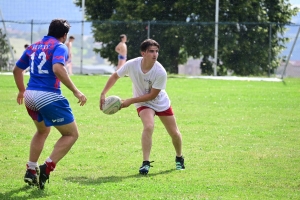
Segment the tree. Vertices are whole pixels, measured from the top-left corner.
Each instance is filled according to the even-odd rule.
[[[8,42],[7,44],[6,34],[4,34],[2,33],[2,29],[0,29],[0,47],[1,45],[0,52],[0,70],[2,71],[4,69],[8,69],[9,65],[9,56],[10,48]]]
[[[297,9],[292,9],[290,4],[282,0],[268,0],[264,1],[258,0],[246,1],[248,0],[236,1],[232,0],[223,2],[221,7],[223,11],[219,21],[225,21],[229,20],[237,23],[234,26],[222,27],[220,31],[221,34],[231,36],[226,38],[227,43],[222,44],[220,41],[220,58],[228,68],[233,70],[238,75],[259,75],[271,72],[279,66],[278,54],[284,49],[284,44],[288,39],[281,36],[285,30],[285,25],[290,23],[291,17],[297,13]]]
[[[161,45],[159,62],[160,61],[169,73],[178,73],[178,64],[185,63],[188,57],[198,58],[202,56],[206,58],[214,56],[215,8],[215,0],[208,0],[204,1],[196,0],[138,0],[134,1],[126,0],[113,0],[109,1],[101,0],[90,0],[86,2],[86,8],[87,20],[92,20],[93,32],[96,42],[102,42],[103,48],[94,50],[116,65],[117,57],[113,47],[117,46],[119,34],[126,34],[128,37],[128,58],[139,56],[139,45],[143,40],[147,38],[147,32],[150,27],[150,37],[158,41]],[[219,59],[223,62],[223,66],[218,68],[223,70],[217,74],[223,74],[225,69],[231,69],[238,75],[262,74],[274,69],[278,66],[278,54],[283,48],[287,38],[279,37],[279,34],[284,32],[284,26],[290,22],[292,16],[296,14],[297,9],[292,9],[290,4],[282,0],[227,0],[221,2],[219,12],[220,17],[218,51]],[[76,5],[81,7],[81,0],[77,0]],[[268,39],[271,34],[271,40]]]

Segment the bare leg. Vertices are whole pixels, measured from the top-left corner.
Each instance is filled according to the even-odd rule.
[[[72,63],[69,63],[68,65],[68,69],[69,75],[73,75],[72,70]]]
[[[175,117],[173,116],[159,116],[160,120],[161,120],[170,136],[171,136],[173,145],[175,149],[177,158],[182,156],[182,136],[177,126]]]
[[[126,60],[122,59],[119,59],[118,62],[117,71],[119,69],[125,64]]]
[[[29,161],[33,162],[37,162],[43,149],[45,141],[49,134],[51,128],[45,126],[44,121],[40,122],[38,122],[34,120],[35,126],[36,124],[37,131],[33,137],[31,141],[30,150]]]
[[[56,129],[60,132],[62,136],[61,137],[56,143],[52,152],[50,156],[50,158],[54,163],[58,163],[68,152],[71,148],[78,138],[79,135],[76,123],[75,121],[71,123],[66,125],[59,126],[55,126]]]
[[[150,153],[152,145],[152,137],[154,129],[154,120],[155,112],[151,109],[143,109],[139,114],[143,124],[143,129],[141,141],[143,154],[143,161],[149,161],[150,157]]]

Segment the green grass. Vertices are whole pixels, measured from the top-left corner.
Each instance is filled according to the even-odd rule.
[[[167,85],[167,91],[171,99],[179,128],[183,136],[183,150],[186,162],[186,171],[175,171],[175,153],[169,137],[160,121],[156,117],[151,160],[155,161],[147,176],[138,175],[138,169],[142,162],[140,139],[142,126],[133,105],[111,116],[102,114],[99,109],[99,95],[108,77],[104,76],[72,76],[73,81],[88,98],[88,104],[81,108],[72,94],[63,86],[63,93],[69,100],[79,127],[80,137],[67,156],[58,163],[56,170],[52,173],[44,191],[26,186],[23,180],[29,149],[30,140],[35,130],[34,126],[26,112],[24,105],[20,106],[15,102],[17,90],[12,76],[0,76],[0,92],[1,96],[0,119],[0,199],[300,199],[300,122],[300,79],[286,79],[284,84],[280,82],[260,82],[170,78]],[[108,95],[117,95],[123,98],[131,97],[131,84],[129,78],[123,78],[111,89]],[[55,142],[61,135],[53,128],[39,162],[41,164],[49,155]]]

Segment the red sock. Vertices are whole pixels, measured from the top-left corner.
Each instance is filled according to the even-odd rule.
[[[47,166],[46,170],[46,174],[48,174],[49,176],[50,172],[54,171],[54,170],[56,166],[57,165],[53,162],[45,162]]]

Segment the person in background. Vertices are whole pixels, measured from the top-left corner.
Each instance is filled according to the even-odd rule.
[[[49,26],[48,33],[42,40],[29,46],[24,52],[21,57],[16,63],[13,72],[16,85],[19,91],[17,97],[17,103],[21,105],[24,101],[28,113],[36,127],[36,131],[31,141],[29,155],[26,172],[23,180],[30,185],[37,185],[40,189],[44,189],[45,184],[48,179],[50,174],[55,168],[57,164],[68,152],[76,141],[79,135],[76,122],[68,101],[61,93],[60,83],[62,82],[67,88],[73,92],[74,96],[78,99],[78,103],[82,106],[86,103],[87,99],[85,95],[79,91],[68,75],[64,66],[68,58],[68,49],[65,43],[70,26],[67,20],[61,19],[53,19]],[[42,165],[38,166],[38,160],[44,147],[45,142],[50,132],[52,125],[60,132],[61,136],[55,144],[52,152]],[[23,80],[23,71],[30,65],[30,78],[26,90]]]
[[[121,68],[124,63],[126,62],[127,58],[127,46],[126,44],[127,40],[127,36],[125,34],[121,34],[123,35],[120,35],[120,40],[119,44],[115,47],[115,50],[118,54],[118,61],[117,70]]]
[[[107,93],[113,86],[120,77],[123,77],[128,74],[132,82],[133,92],[133,97],[122,101],[121,108],[125,108],[133,104],[135,105],[138,115],[140,118],[143,125],[141,140],[143,159],[142,165],[139,169],[139,174],[148,174],[150,167],[150,153],[152,145],[152,137],[154,130],[154,118],[156,114],[164,125],[172,140],[176,155],[175,160],[175,165],[177,170],[181,170],[185,169],[184,160],[182,153],[182,136],[178,128],[170,102],[170,100],[165,90],[167,81],[167,73],[163,66],[157,61],[160,45],[155,40],[147,39],[141,43],[140,48],[141,56],[127,61],[121,68],[111,75],[102,91],[100,98],[100,108],[102,111],[102,106],[105,101],[105,96]]]
[[[28,72],[30,67],[26,68],[23,72],[24,73]],[[27,44],[24,45],[25,51],[27,48],[28,47],[30,46]]]
[[[68,53],[69,59],[67,61],[67,67],[69,74],[69,75],[73,75],[72,68],[73,67],[72,64],[72,46],[75,39],[75,37],[73,36],[69,36],[68,43],[67,41],[66,45],[68,48],[69,55]]]

